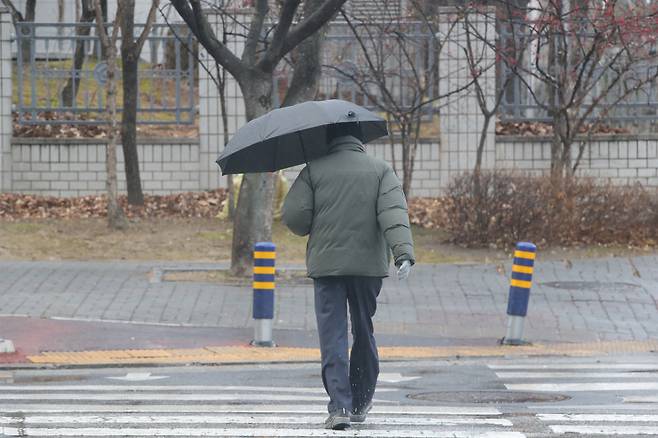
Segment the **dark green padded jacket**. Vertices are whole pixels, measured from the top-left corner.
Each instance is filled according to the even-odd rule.
[[[309,277],[338,276],[345,275],[387,277],[391,250],[397,266],[404,260],[415,261],[406,200],[400,183],[391,167],[384,161],[367,155],[361,142],[351,135],[334,139],[329,154],[310,163],[303,169],[293,184],[284,202],[282,219],[293,233],[301,236],[310,235],[307,245],[306,260]]]

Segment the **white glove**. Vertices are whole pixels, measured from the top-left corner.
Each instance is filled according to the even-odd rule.
[[[410,273],[411,268],[411,264],[408,260],[404,260],[398,269],[397,274],[399,282],[400,281],[407,279]]]

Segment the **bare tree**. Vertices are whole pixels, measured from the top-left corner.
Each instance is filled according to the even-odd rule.
[[[23,15],[15,6],[11,0],[1,0],[4,5],[9,9],[14,25],[19,22],[34,22],[35,17],[37,0],[27,0],[25,6],[25,14]],[[32,40],[29,35],[25,38],[21,39],[21,55],[23,60],[29,60],[31,54]]]
[[[138,74],[139,61],[143,46],[154,23],[160,0],[152,0],[147,19],[138,38],[135,41],[134,32],[134,20],[135,0],[118,0],[122,5],[123,15],[121,21],[121,49],[122,71],[123,101],[123,108],[121,126],[121,136],[127,185],[128,203],[135,205],[144,205],[144,197],[141,184],[136,137],[137,104],[139,99]]]
[[[90,35],[92,27],[90,24],[95,19],[95,10],[91,0],[81,0],[81,13],[79,19],[79,23],[76,27],[75,31],[77,36],[74,54],[73,64],[73,71],[76,72],[83,68],[85,57],[85,37]],[[74,100],[76,99],[80,84],[80,78],[71,75],[62,89],[60,96],[62,105],[69,105],[73,106]]]
[[[525,10],[516,6],[513,2],[507,1],[494,5],[486,5],[470,4],[458,7],[462,18],[460,25],[464,32],[463,50],[473,82],[476,100],[483,118],[476,154],[473,177],[473,186],[474,196],[480,196],[480,178],[482,166],[483,154],[492,120],[495,121],[495,117],[508,90],[509,85],[518,73],[518,69],[527,53],[527,40],[519,31],[518,16]],[[495,74],[498,68],[498,85],[492,88],[491,74],[487,77],[487,72]],[[506,68],[500,68],[503,64]]]
[[[244,49],[240,58],[217,37],[208,22],[200,0],[170,0],[172,4],[213,59],[233,76],[239,84],[244,100],[247,120],[266,114],[273,106],[273,78],[275,70],[285,56],[304,43],[309,37],[313,37],[310,47],[320,47],[322,39],[313,36],[333,17],[346,0],[307,0],[301,8],[301,0],[286,0],[273,7],[268,0],[255,0],[249,26],[246,30]],[[253,246],[257,240],[271,240],[272,220],[272,204],[274,183],[272,174],[248,174],[243,178],[234,221],[231,269],[235,275],[246,275],[251,266]],[[313,88],[314,70],[304,68],[310,60],[300,56],[295,64],[295,72],[283,104],[295,103],[308,96],[307,89]],[[219,13],[228,14],[233,5],[226,5]],[[276,17],[270,17],[271,12],[276,12]]]
[[[439,58],[446,43],[450,40],[456,21],[450,23],[448,31],[443,34],[436,29],[435,17],[430,16],[419,3],[411,1],[407,13],[400,14],[399,5],[383,0],[373,0],[374,8],[356,13],[342,12],[342,16],[355,42],[357,55],[352,60],[347,46],[324,66],[352,84],[357,90],[357,103],[365,103],[386,114],[390,122],[390,137],[394,167],[396,162],[394,144],[398,141],[402,147],[402,181],[405,194],[410,194],[417,149],[421,134],[421,127],[432,123],[432,117],[450,96],[457,94],[469,87],[472,81],[443,94],[439,93],[438,84],[441,79],[439,69]],[[444,72],[445,77],[458,72]]]
[[[94,0],[97,30],[103,50],[106,54],[107,72],[106,90],[107,98],[107,121],[109,125],[107,135],[106,162],[106,170],[107,174],[106,187],[108,199],[107,215],[110,228],[115,229],[123,229],[128,225],[121,206],[118,204],[117,163],[116,149],[118,132],[117,115],[117,50],[116,45],[123,12],[124,3],[119,0],[111,35],[108,35],[103,18],[101,0]]]
[[[658,69],[648,67],[657,63],[656,38],[658,31],[658,8],[655,3],[615,0],[600,2],[589,0],[574,0],[570,2],[559,0],[547,0],[528,5],[528,15],[525,21],[525,33],[530,41],[531,63],[518,65],[517,76],[526,87],[532,99],[552,119],[553,133],[551,148],[551,175],[556,182],[573,175],[578,166],[586,145],[583,141],[574,161],[572,149],[578,135],[587,129],[589,122],[597,123],[604,119],[614,107],[634,93],[640,92],[658,79]]]

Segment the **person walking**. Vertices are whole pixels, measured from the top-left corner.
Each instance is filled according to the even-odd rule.
[[[315,308],[321,353],[323,385],[330,399],[325,427],[329,429],[345,429],[353,422],[364,422],[371,407],[379,370],[379,362],[372,321],[376,311],[376,299],[380,292],[383,278],[387,277],[392,253],[399,280],[407,279],[415,260],[406,199],[400,183],[392,168],[382,160],[366,155],[362,140],[363,136],[358,122],[331,124],[327,129],[328,154],[308,163],[294,182],[284,202],[282,220],[293,233],[302,236],[309,235],[306,254],[307,273],[314,281]],[[347,311],[348,303],[353,341],[352,349],[349,357]]]

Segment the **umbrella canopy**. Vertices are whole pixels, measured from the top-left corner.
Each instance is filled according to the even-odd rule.
[[[360,139],[366,143],[387,134],[386,120],[360,106],[343,100],[326,100],[324,101],[311,101],[274,110],[258,118],[252,120],[238,130],[217,160],[223,174],[271,172],[307,162],[328,154],[327,130],[330,125],[357,122],[361,132]]]

